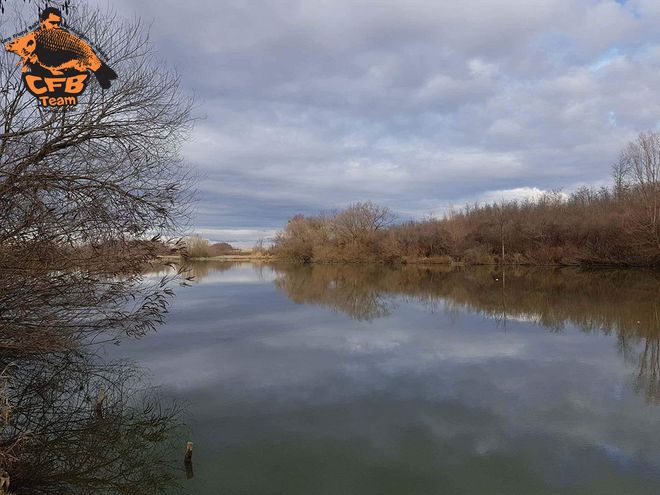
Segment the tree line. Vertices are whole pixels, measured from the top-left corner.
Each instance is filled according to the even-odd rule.
[[[369,202],[357,202],[340,211],[312,216],[295,215],[275,238],[271,250],[278,258],[306,262],[425,262],[483,264],[543,264],[566,265],[595,264],[622,265],[660,265],[660,133],[642,133],[625,147],[612,167],[613,183],[608,187],[595,188],[583,187],[569,194],[550,192],[533,199],[501,201],[483,205],[468,205],[443,217],[419,221],[397,222],[391,209]]]

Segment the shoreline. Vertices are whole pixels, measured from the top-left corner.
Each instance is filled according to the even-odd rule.
[[[379,260],[337,261],[318,261],[304,262],[279,258],[273,255],[235,254],[237,255],[222,255],[210,257],[188,257],[189,261],[234,261],[257,262],[289,263],[301,265],[371,265],[404,266],[408,265],[427,266],[465,267],[478,266],[503,267],[519,267],[572,268],[595,269],[651,269],[660,270],[660,266],[651,264],[647,265],[641,264],[593,263],[595,262],[581,263],[535,263],[531,262],[505,263],[494,262],[488,263],[472,263],[464,261],[428,258],[422,258],[406,259],[392,262]],[[180,261],[181,257],[177,255],[160,255],[157,259],[168,261]]]
[[[191,261],[282,261],[277,259],[273,256],[248,254],[238,254],[234,255],[221,255],[210,257],[188,257],[187,259]],[[181,256],[177,255],[159,255],[158,259],[169,261],[181,261]]]

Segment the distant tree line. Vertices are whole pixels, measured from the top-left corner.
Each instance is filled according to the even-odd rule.
[[[583,187],[570,194],[551,192],[534,199],[501,201],[485,205],[468,205],[460,211],[447,214],[443,218],[397,223],[390,209],[368,202],[355,203],[341,211],[313,216],[295,215],[273,241],[272,252],[279,258],[304,262],[463,262],[471,264],[587,264],[660,265],[660,133],[642,133],[622,151],[613,168],[613,184],[609,187],[593,188]]]

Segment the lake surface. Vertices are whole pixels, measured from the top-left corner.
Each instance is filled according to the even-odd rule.
[[[194,477],[187,480],[181,465],[181,492],[189,494],[381,494],[659,494],[660,486],[660,273],[641,271],[506,268],[506,272],[493,268],[449,269],[445,267],[321,266],[277,266],[204,262],[191,267],[198,280],[189,287],[179,289],[167,325],[141,340],[125,342],[107,356],[129,358],[150,372],[152,382],[185,406],[185,432],[180,435],[182,451],[187,439],[194,441]]]

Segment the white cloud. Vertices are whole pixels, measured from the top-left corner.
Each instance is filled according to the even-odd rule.
[[[199,165],[201,201],[196,224],[214,228],[277,228],[296,212],[310,213],[368,199],[384,204],[405,215],[424,215],[437,206],[472,201],[505,191],[523,194],[606,181],[617,152],[636,132],[655,128],[660,120],[660,11],[655,0],[630,0],[623,4],[610,0],[473,0],[452,3],[423,0],[398,1],[314,0],[261,1],[256,4],[233,2],[198,2],[193,8],[175,1],[119,2],[121,11],[158,19],[151,32],[162,55],[181,70],[185,87],[196,92],[206,119],[200,123],[184,149],[184,158]]]

